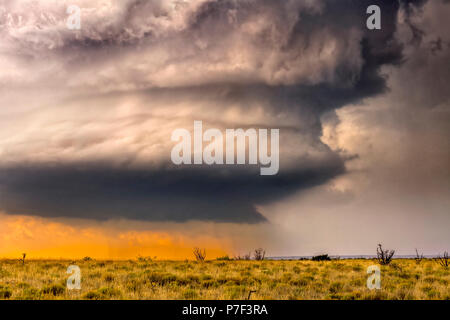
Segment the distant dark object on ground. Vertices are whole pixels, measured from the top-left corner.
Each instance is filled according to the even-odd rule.
[[[435,261],[443,267],[446,268],[448,268],[450,264],[450,258],[448,252],[446,252],[448,251],[444,252],[443,256],[439,255],[436,259],[435,257]]]
[[[312,258],[312,261],[331,261],[331,259],[328,254],[324,254],[322,255],[313,256]]]
[[[218,257],[215,259],[218,261],[231,261],[232,259],[227,255],[224,256]]]
[[[417,249],[417,248],[415,249],[416,253],[416,257],[414,258],[417,264],[420,264],[423,259],[424,259],[424,255],[423,254],[419,254],[419,253]]]
[[[205,261],[206,257],[206,249],[201,249],[197,247],[196,246],[193,250],[193,253],[195,257],[196,261],[201,262]]]
[[[254,254],[254,259],[258,261],[264,260],[266,251],[262,248],[257,248],[259,249],[255,249]]]
[[[382,245],[380,244],[378,244],[377,251],[377,258],[378,262],[382,265],[387,265],[391,262],[394,255],[395,254],[395,250],[383,250]]]

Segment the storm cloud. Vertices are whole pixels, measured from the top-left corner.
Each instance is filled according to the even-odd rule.
[[[273,0],[217,1],[196,0],[192,1],[123,1],[105,4],[100,1],[69,1],[82,7],[82,27],[78,32],[65,28],[67,1],[6,1],[0,8],[0,94],[0,209],[12,214],[99,219],[124,218],[155,221],[207,220],[221,222],[255,223],[267,220],[256,207],[279,200],[296,191],[318,186],[344,173],[346,160],[353,157],[329,146],[322,140],[324,116],[332,116],[337,109],[388,92],[386,78],[380,70],[385,66],[400,66],[404,61],[404,46],[395,38],[400,7],[420,8],[424,1],[376,1],[382,9],[382,30],[369,31],[366,27],[366,8],[375,1],[277,1]],[[207,126],[218,128],[280,128],[280,173],[272,177],[261,177],[255,167],[176,167],[170,164],[171,132],[177,128],[191,128],[194,120],[202,120]]]

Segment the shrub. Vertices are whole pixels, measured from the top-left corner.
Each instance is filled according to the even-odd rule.
[[[115,278],[114,277],[112,274],[107,274],[103,277],[104,281],[109,282],[113,282]]]
[[[298,278],[300,279],[296,279],[289,281],[289,284],[295,286],[307,286],[309,282],[310,281],[306,278]]]
[[[0,286],[0,299],[8,299],[12,296],[12,292],[10,288],[8,287],[6,287]]]
[[[450,260],[447,250],[443,255],[441,258],[440,254],[435,260],[438,264],[447,269],[450,264]]]
[[[325,254],[321,255],[313,256],[312,259],[314,261],[330,261],[331,259],[328,254]]]
[[[341,291],[342,291],[343,287],[343,284],[340,282],[335,282],[331,283],[331,284],[329,288],[330,293],[337,293]]]
[[[217,261],[228,261],[233,260],[227,255],[224,256],[216,258]]]
[[[175,275],[168,273],[152,273],[148,275],[146,280],[144,281],[156,285],[163,286],[169,284],[169,283],[177,281],[177,277]]]
[[[53,296],[57,296],[63,294],[65,291],[65,287],[59,284],[52,284],[54,285],[47,286],[41,289],[41,292],[44,294],[52,294]]]
[[[209,280],[213,279],[212,278],[212,276],[208,274],[204,275],[202,275],[201,278],[202,281]]]
[[[352,270],[356,272],[360,272],[364,270],[363,269],[362,266],[358,265],[354,265],[356,266],[352,266]]]
[[[194,256],[197,261],[201,262],[205,261],[206,255],[206,251],[204,248],[203,250],[197,247],[196,246],[193,250],[193,252]]]
[[[201,284],[202,287],[204,288],[217,287],[218,285],[218,284],[215,280],[209,279],[208,280],[204,280]]]
[[[198,283],[200,282],[200,278],[196,275],[190,274],[186,276],[186,280],[191,283]]]
[[[251,260],[251,253],[246,253],[248,254],[244,254],[243,256],[238,255],[234,257],[234,260]]]
[[[377,258],[378,262],[382,265],[387,265],[391,262],[394,255],[395,254],[395,250],[383,250],[382,245],[380,244],[378,244],[377,251]]]
[[[254,254],[254,259],[258,261],[264,260],[265,256],[265,252],[266,253],[264,249],[262,248],[257,248],[259,249],[255,249]]]
[[[115,297],[120,298],[122,294],[120,290],[114,288],[108,287],[103,287],[97,290],[93,290],[88,292],[82,296],[84,299],[95,300],[103,300],[110,299]]]
[[[98,289],[98,292],[104,297],[109,297],[107,298],[116,297],[120,297],[121,295],[121,291],[115,288],[108,287],[105,287]]]
[[[417,264],[420,264],[421,262],[424,258],[423,254],[419,254],[418,250],[416,249],[415,248],[416,254],[415,260]]]
[[[146,263],[144,262],[152,262],[152,258],[151,257],[147,257],[139,255],[138,256],[137,258],[138,262]]]
[[[346,294],[345,293],[342,297],[342,300],[356,300],[361,298],[361,292],[355,291],[357,292],[353,292]]]
[[[93,300],[101,300],[102,298],[99,292],[95,291],[90,291],[86,293],[83,296],[84,299]]]
[[[226,263],[222,262],[218,262],[220,263],[216,263],[215,266],[220,267],[225,267],[226,265]]]

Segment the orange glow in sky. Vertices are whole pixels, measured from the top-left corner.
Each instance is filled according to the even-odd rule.
[[[193,259],[192,251],[195,246],[207,249],[207,258],[211,259],[227,254],[228,250],[223,242],[210,236],[198,236],[194,238],[184,235],[180,232],[120,230],[120,228],[107,226],[75,226],[68,223],[53,221],[48,219],[23,216],[0,215],[0,258],[19,258],[23,253],[27,253],[27,258],[53,258],[78,259],[88,256],[97,259],[132,259],[141,256],[163,259]]]

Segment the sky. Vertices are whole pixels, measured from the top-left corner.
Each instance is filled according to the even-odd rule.
[[[425,254],[437,254],[449,249],[450,239],[450,120],[450,0],[357,1],[353,0],[151,0],[147,1],[131,0],[0,0],[0,257],[15,257],[26,251],[29,257],[73,258],[84,257],[129,259],[139,255],[170,259],[192,258],[192,247],[206,248],[208,257],[241,255],[259,247],[265,248],[268,256],[330,254],[335,255],[374,254],[378,242],[400,254],[414,254],[416,248]],[[170,157],[174,144],[170,134],[179,127],[192,130],[194,121],[201,121],[206,128],[280,129],[279,173],[265,177],[252,165],[175,165]],[[381,30],[368,30],[366,8],[375,3],[381,8]],[[68,6],[80,7],[80,30],[67,29]]]

